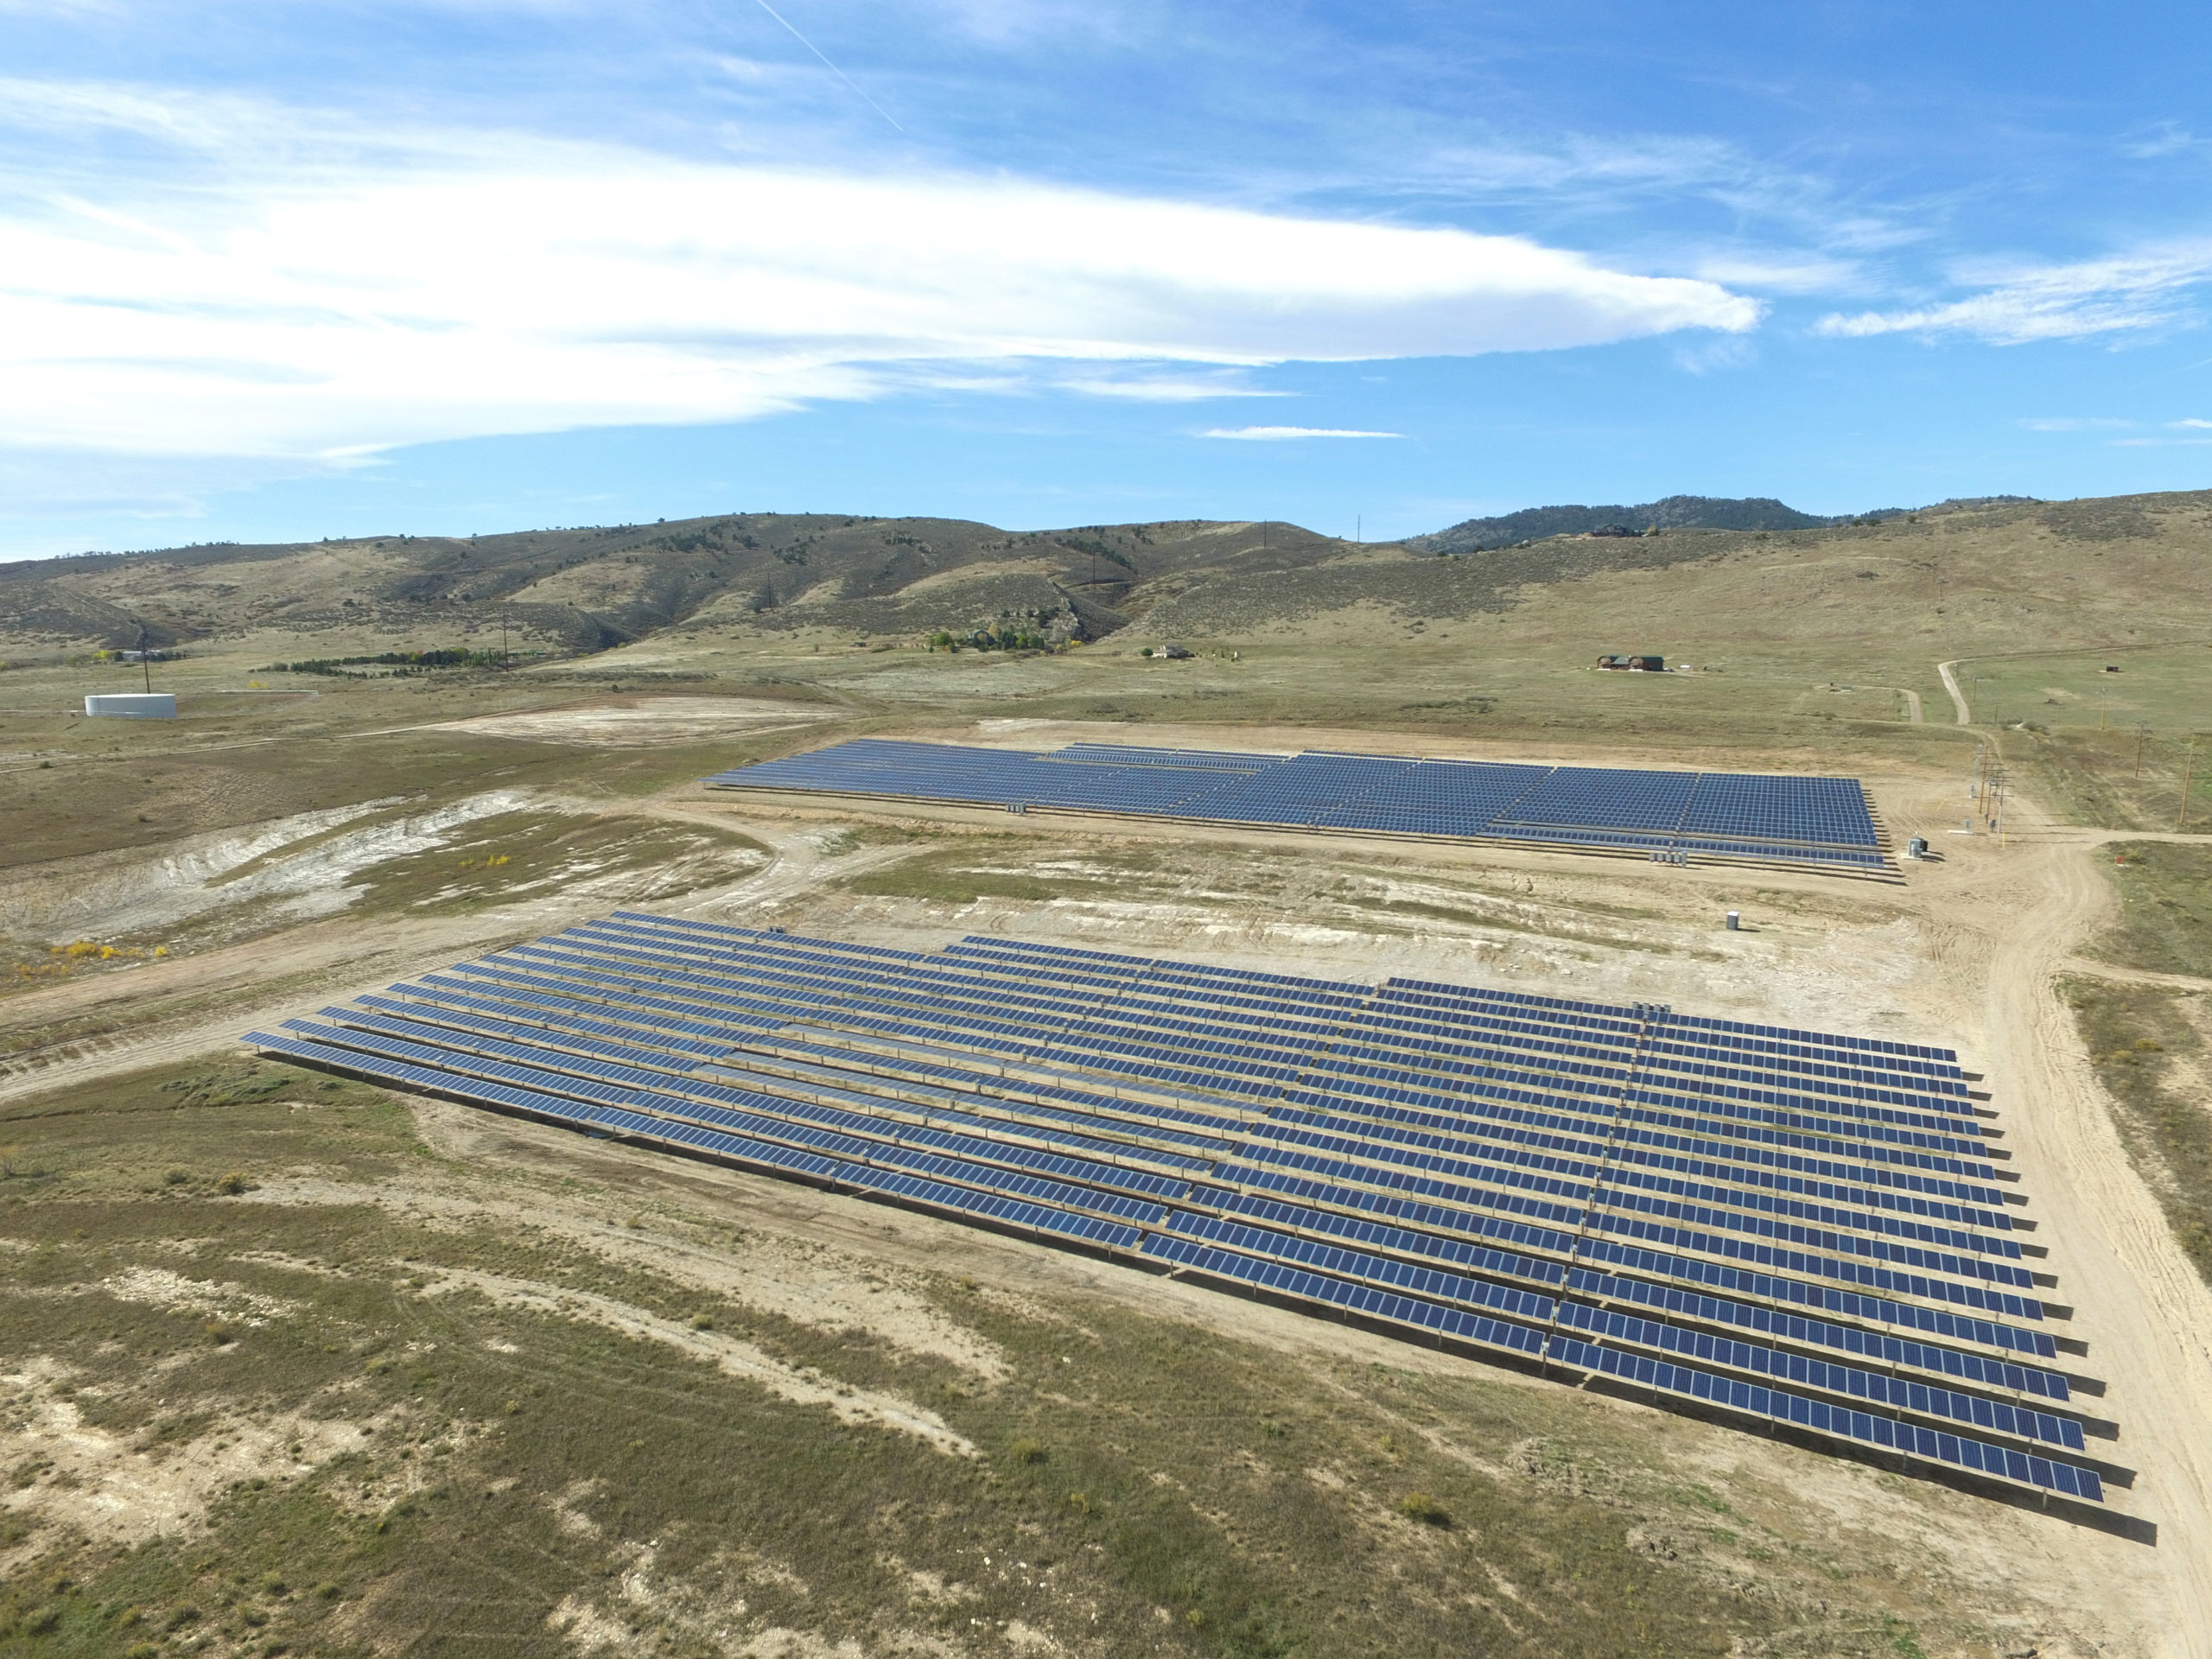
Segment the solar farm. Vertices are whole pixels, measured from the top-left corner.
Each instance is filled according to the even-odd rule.
[[[247,1036],[262,1053],[608,1138],[868,1198],[1092,1254],[1394,1336],[2047,1506],[2094,1509],[2125,1471],[2098,1454],[2119,1433],[2084,1402],[2102,1386],[2065,1368],[2063,1320],[2014,1218],[2020,1199],[1952,1050],[1414,979],[1334,982],[976,936],[933,951],[891,949],[622,911]],[[1181,760],[1102,770],[1188,772]],[[1250,757],[1213,756],[1236,775]]]
[[[1491,840],[1594,851],[1726,861],[1783,862],[1844,874],[1885,874],[1895,868],[1862,786],[1856,779],[1507,764],[1314,751],[1287,755],[1078,743],[1042,753],[947,744],[865,739],[724,772],[707,780],[715,787],[899,799],[1389,836]]]

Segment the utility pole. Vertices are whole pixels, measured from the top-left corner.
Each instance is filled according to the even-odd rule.
[[[2134,779],[2139,780],[2145,741],[2150,729],[2147,724],[2138,724],[2138,740],[2133,772]]]
[[[502,633],[502,666],[505,669],[509,664],[508,627],[508,608],[503,604],[501,613]]]
[[[2177,831],[2186,830],[2189,800],[2189,791],[2193,767],[2195,745],[2193,739],[2188,747],[2182,785]]]
[[[146,692],[150,695],[150,651],[149,632],[146,625],[142,620],[139,626],[138,639],[138,648],[144,676],[144,684]]]

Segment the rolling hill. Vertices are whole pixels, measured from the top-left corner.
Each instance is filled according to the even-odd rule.
[[[2200,575],[2212,553],[2212,492],[2056,502],[2000,502],[1787,529],[1669,528],[1633,538],[1562,534],[1489,551],[1423,552],[1421,543],[1357,546],[1281,523],[1185,521],[1015,532],[963,520],[750,513],[644,525],[547,530],[470,538],[390,537],[270,546],[222,545],[0,564],[0,639],[15,660],[134,643],[141,620],[162,646],[265,640],[271,656],[497,643],[503,624],[534,648],[584,654],[632,642],[810,637],[914,643],[937,631],[990,630],[1047,643],[1098,639],[1135,624],[1143,639],[1369,640],[1437,623],[1512,615],[1514,637],[1678,653],[1784,643],[1847,667],[1854,658],[2120,645],[2193,637],[2209,624]]]

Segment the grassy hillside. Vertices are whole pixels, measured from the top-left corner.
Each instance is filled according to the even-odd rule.
[[[1445,556],[1396,546],[1358,548],[1284,524],[1188,522],[1014,533],[964,521],[746,514],[653,525],[537,531],[465,539],[388,537],[282,547],[216,547],[0,565],[0,642],[12,653],[132,642],[140,619],[167,645],[282,634],[296,640],[486,641],[504,616],[531,639],[581,652],[671,632],[709,637],[847,634],[887,640],[1021,620],[1058,638],[1096,638],[1137,620],[1151,632],[1228,640],[1293,629],[1303,636],[1510,616],[1510,638],[1598,649],[1653,649],[1678,659],[1785,649],[1830,670],[2008,652],[2139,646],[2212,634],[2202,575],[2212,548],[2212,493],[2181,493],[2052,504],[2011,504],[1800,530],[1670,530],[1648,538],[1554,537],[1522,547]]]
[[[816,627],[884,633],[1027,620],[1073,638],[1111,631],[1125,620],[1116,607],[1154,579],[1292,570],[1338,554],[1343,544],[1292,527],[1178,523],[1016,534],[962,520],[744,514],[667,524],[546,531],[465,538],[391,537],[273,547],[217,546],[124,556],[96,555],[0,566],[0,638],[16,646],[131,645],[143,619],[162,646],[276,629],[292,635],[483,637],[505,618],[531,639],[587,651],[677,627],[772,631]]]

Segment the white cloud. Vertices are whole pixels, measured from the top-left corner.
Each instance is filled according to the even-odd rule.
[[[1198,434],[1202,438],[1268,442],[1321,438],[1341,439],[1388,439],[1402,437],[1403,434],[1384,431],[1274,425],[1212,429]]]
[[[2070,432],[2124,429],[2135,424],[2131,420],[2101,417],[2028,417],[2020,419],[2017,423],[2024,429],[2043,432]]]
[[[1092,396],[1141,402],[1179,403],[1227,398],[1282,397],[1296,395],[1289,391],[1252,387],[1222,378],[1160,377],[1110,378],[1096,375],[1064,379],[1058,383],[1063,388]]]
[[[1697,263],[1695,273],[1705,280],[1772,292],[1795,295],[1833,292],[1859,285],[1865,279],[1856,264],[1821,256],[1772,252],[1708,256]]]
[[[2154,124],[2139,137],[2120,144],[2120,153],[2133,159],[2145,160],[2186,153],[2203,148],[2206,142],[2171,119]]]
[[[2004,345],[2154,330],[2192,321],[2187,291],[2212,278],[2212,242],[2196,241],[2068,264],[1958,274],[1963,283],[1986,283],[1986,291],[1964,300],[1899,312],[1827,315],[1815,327],[1820,334],[1854,338],[1898,333],[1965,334]]]
[[[74,177],[67,195],[29,169],[0,194],[0,441],[134,453],[326,457],[431,440],[594,425],[734,420],[819,398],[868,397],[917,372],[1018,370],[1027,359],[1225,366],[1560,348],[1691,328],[1748,330],[1761,308],[1713,282],[1632,275],[1522,238],[1264,213],[1021,181],[933,174],[874,175],[712,164],[485,134],[345,133],[304,118],[276,144],[282,111],[73,86],[45,89],[40,109],[83,124],[119,124],[189,154],[176,179],[127,188]]]
[[[2212,420],[2209,420],[2193,417],[2177,420],[2169,423],[2170,426],[2180,429],[2212,429]]]

